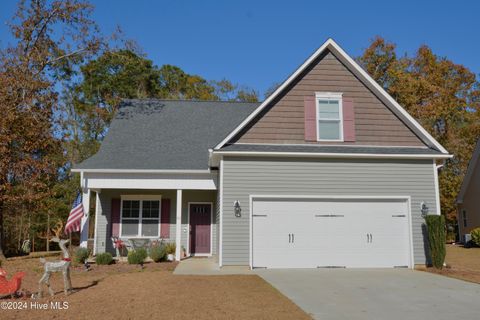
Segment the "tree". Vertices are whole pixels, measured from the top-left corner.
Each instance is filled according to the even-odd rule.
[[[247,86],[242,86],[235,84],[230,81],[226,79],[223,79],[219,81],[211,81],[211,85],[213,86],[216,97],[215,101],[216,100],[228,101],[247,102],[259,102],[259,93],[255,90]]]
[[[275,82],[265,91],[264,98],[266,99],[271,95],[280,87],[281,83],[279,82]]]
[[[67,137],[68,142],[67,146],[70,162],[75,163],[81,161],[95,153],[98,149],[99,143],[103,138],[117,108],[122,99],[145,98],[157,97],[160,90],[159,73],[153,62],[130,50],[124,49],[106,50],[103,54],[80,67],[80,81],[66,88],[64,92],[62,109],[63,113],[62,122],[64,133]]]
[[[160,79],[160,88],[161,86],[159,97],[166,99],[184,99],[189,100],[193,99],[202,100],[218,100],[218,98],[215,94],[213,86],[210,85],[207,80],[197,75],[190,75],[178,67],[171,65],[164,65],[159,69]]]
[[[127,49],[117,49],[106,51],[98,57],[88,62],[80,68],[79,79],[78,83],[66,88],[63,95],[63,106],[62,129],[67,139],[66,149],[69,163],[77,163],[92,155],[98,150],[100,143],[107,131],[111,120],[122,99],[147,98],[199,100],[219,100],[253,102],[258,102],[258,93],[254,90],[247,87],[234,84],[225,79],[220,81],[209,81],[197,75],[188,74],[179,67],[167,64],[159,68],[143,55],[137,52]]]
[[[454,154],[454,158],[447,161],[439,176],[441,196],[441,208],[447,219],[449,225],[453,225],[456,214],[455,200],[458,192],[476,141],[480,134],[480,86],[475,74],[462,65],[456,64],[446,58],[435,55],[429,47],[421,46],[413,56],[404,55],[398,59],[395,44],[387,42],[382,37],[376,37],[358,60],[365,70],[381,85],[443,145],[450,153]]]
[[[85,2],[73,0],[61,1],[35,0],[37,1],[20,1],[15,15],[10,27],[16,41],[15,45],[7,48],[0,53],[0,110],[2,115],[0,122],[0,258],[3,258],[4,232],[4,216],[12,213],[10,209],[22,203],[28,209],[42,210],[35,207],[40,201],[50,195],[50,186],[55,182],[61,159],[61,151],[59,142],[52,129],[53,114],[57,104],[57,94],[54,86],[62,79],[72,76],[72,66],[80,61],[87,55],[98,49],[100,41],[96,36],[96,25],[89,17],[92,7]],[[53,30],[63,30],[60,34]]]

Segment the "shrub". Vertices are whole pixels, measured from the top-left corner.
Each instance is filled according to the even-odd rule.
[[[138,264],[142,265],[147,256],[147,251],[143,248],[138,248],[140,249],[133,250],[128,253],[128,255],[127,259],[129,264]]]
[[[474,229],[470,232],[471,236],[471,240],[476,246],[480,246],[480,227]]]
[[[89,250],[86,248],[78,247],[80,248],[77,248],[74,255],[75,257],[75,262],[82,264],[87,260],[90,254]]]
[[[151,259],[155,262],[159,262],[163,260],[164,260],[166,253],[166,249],[165,245],[161,244],[160,245],[152,246],[150,250],[150,255]]]
[[[103,253],[101,253],[97,255],[95,260],[97,265],[108,265],[112,263],[113,262],[113,258],[111,254],[107,252]]]
[[[445,223],[445,219],[443,215],[429,215],[425,217],[428,233],[429,246],[432,264],[434,268],[441,269],[444,263],[446,252],[446,248],[445,244],[446,240]]]
[[[148,254],[146,249],[144,248],[140,248],[138,249],[137,250],[137,251],[140,257],[144,260],[148,257]]]
[[[173,243],[167,243],[165,247],[166,253],[167,254],[175,254],[176,249],[176,245],[173,241]]]

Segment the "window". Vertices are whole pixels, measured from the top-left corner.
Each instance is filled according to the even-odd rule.
[[[342,100],[342,93],[316,93],[317,112],[318,128],[317,136],[319,141],[343,141]]]
[[[160,213],[160,199],[147,198],[143,199],[140,195],[138,198],[130,197],[122,198],[121,215],[121,237],[159,237]]]
[[[466,210],[462,210],[463,226],[466,227],[467,227],[467,214]]]

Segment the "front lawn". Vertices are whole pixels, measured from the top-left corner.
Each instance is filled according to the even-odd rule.
[[[437,270],[433,268],[428,268],[427,271],[440,274],[447,276],[464,280],[480,284],[480,248],[473,248],[467,249],[461,246],[451,245],[447,245],[446,249],[447,249],[446,261],[447,267],[441,270]]]
[[[52,276],[52,286],[57,294],[53,299],[48,297],[40,300],[22,299],[14,300],[31,302],[68,301],[68,310],[29,310],[1,310],[1,319],[147,319],[262,319],[311,319],[301,309],[258,276],[252,275],[217,276],[174,276],[172,272],[176,263],[147,263],[143,270],[136,266],[125,264],[105,266],[92,266],[92,271],[84,272],[80,267],[72,271],[72,282],[75,292],[67,297],[63,296],[63,285],[60,273]],[[38,283],[43,271],[38,259],[24,259],[20,260],[8,260],[3,266],[8,272],[9,279],[14,271],[27,271],[22,287],[27,291],[36,292]]]

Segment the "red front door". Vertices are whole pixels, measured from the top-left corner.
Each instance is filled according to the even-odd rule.
[[[190,254],[211,254],[211,204],[190,204]]]

